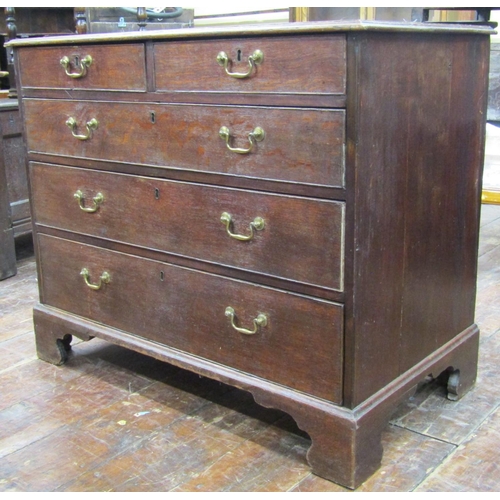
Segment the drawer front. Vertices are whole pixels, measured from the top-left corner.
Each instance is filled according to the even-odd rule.
[[[21,86],[27,88],[56,88],[66,89],[146,91],[145,53],[143,44],[126,44],[121,45],[97,46],[93,45],[48,47],[38,48],[22,48],[19,52]],[[61,63],[64,57],[68,62],[65,68]]]
[[[206,261],[335,290],[342,290],[344,204],[340,202],[277,195],[134,176],[31,163],[30,170],[36,223],[161,250]],[[225,212],[231,216],[231,223],[227,217],[223,223],[220,218]],[[103,198],[102,202],[93,200],[100,192]],[[81,199],[75,199],[74,194],[81,190]],[[95,209],[95,212],[87,212],[81,209]],[[258,218],[262,219],[262,228]]]
[[[224,39],[205,41],[180,41],[154,44],[154,55],[156,90],[161,91],[232,92],[297,94],[344,94],[346,77],[346,44],[344,35],[319,35],[297,37]],[[238,77],[229,75],[236,72]],[[227,57],[219,56],[223,52]],[[309,77],[314,72],[314,78]]]
[[[339,305],[191,270],[39,234],[39,249],[43,303],[127,332],[173,347],[337,403],[341,400],[343,308]],[[86,283],[81,269],[88,269],[87,281],[90,285],[101,286],[99,290],[91,289]],[[255,334],[238,332],[234,327],[244,329]],[[234,309],[234,316],[229,315],[228,306]],[[100,281],[105,270],[109,276]]]
[[[246,177],[306,184],[342,187],[344,182],[344,130],[345,114],[343,110],[308,109],[144,104],[25,99],[25,118],[29,151],[152,165]],[[261,139],[248,136],[260,127],[265,132]],[[220,134],[222,126],[228,129],[227,141]],[[250,150],[247,154],[230,150],[230,148]],[[73,118],[74,128],[70,128],[65,122]],[[86,140],[75,138],[73,134],[90,138]]]

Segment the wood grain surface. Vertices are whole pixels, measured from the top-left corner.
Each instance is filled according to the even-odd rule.
[[[98,322],[253,374],[320,397],[340,403],[342,391],[342,346],[343,310],[341,305],[313,299],[160,263],[40,234],[39,239],[41,287],[41,295],[43,303]],[[230,305],[236,312],[235,324],[252,331],[254,318],[261,312],[268,317],[267,326],[259,328],[255,335],[241,334],[233,329],[224,311]],[[95,285],[104,271],[109,273],[111,281],[99,290],[91,290],[85,283],[80,271],[86,267],[90,274],[89,281]]]
[[[146,91],[145,50],[143,44],[125,44],[104,48],[100,46],[78,46],[48,47],[41,49],[29,49],[21,54],[19,61],[20,69],[20,83],[23,87],[96,90],[104,89],[108,90],[119,89],[142,91]],[[70,58],[69,73],[78,73],[82,70],[79,61],[89,55],[93,58],[83,77],[79,78],[73,78],[67,75],[59,61],[64,57]],[[37,63],[33,64],[34,59]]]
[[[343,187],[344,182],[344,110],[334,110],[286,108],[267,108],[240,106],[215,106],[95,102],[63,100],[36,100],[26,99],[23,103],[28,151],[160,166],[168,168],[219,173],[235,177],[266,179],[308,184]],[[237,154],[227,149],[225,141],[218,135],[222,125],[230,129],[230,147],[246,149],[250,147],[248,136],[257,127],[264,128],[265,139],[257,143],[249,154]],[[77,121],[77,134],[87,134],[85,124],[95,118],[99,124],[89,140],[77,140],[65,123],[71,116]]]
[[[203,260],[341,291],[343,287],[343,223],[344,204],[339,202],[266,194],[118,174],[112,174],[66,167],[32,164],[31,171],[37,224],[119,241]],[[82,202],[84,208],[94,207],[93,197],[102,192],[104,200],[93,214],[84,212],[73,195],[78,189],[83,190],[85,198]],[[250,241],[239,241],[229,235],[221,219],[222,213],[229,213],[233,220],[229,228],[232,233],[247,237],[254,235]],[[264,229],[252,230],[249,225],[257,217],[264,218]]]
[[[475,280],[480,199],[480,184],[484,146],[488,40],[481,37],[461,38],[432,35],[416,39],[402,34],[391,36],[380,33],[375,36],[355,35],[350,54],[358,56],[358,64],[352,67],[352,104],[348,118],[348,162],[352,161],[354,168],[349,171],[348,185],[354,194],[353,203],[346,203],[355,223],[353,265],[354,290],[352,307],[353,323],[346,336],[348,358],[352,357],[347,378],[352,384],[352,402],[354,406],[474,322]],[[367,379],[366,366],[377,366]],[[382,106],[380,101],[384,95],[392,96]],[[435,43],[439,43],[439,51],[429,48]]]
[[[155,90],[159,91],[206,92],[270,93],[287,94],[344,94],[346,82],[346,39],[344,34],[309,36],[300,38],[276,37],[245,38],[198,41],[178,41],[167,44],[158,43],[154,45]],[[231,62],[228,71],[232,72],[245,73],[249,71],[248,57],[257,49],[263,52],[263,61],[254,68],[248,78],[235,78],[227,75],[223,67],[217,63],[216,56],[222,51],[226,53]],[[314,70],[315,78],[310,78],[310,72]]]

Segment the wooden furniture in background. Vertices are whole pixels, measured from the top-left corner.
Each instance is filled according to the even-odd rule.
[[[4,17],[0,16],[0,32],[5,42],[20,37],[32,37],[59,34],[73,34],[75,30],[74,9],[69,7],[4,7]],[[9,72],[9,79],[10,97],[16,97],[16,80],[15,71],[13,65],[12,54],[8,52],[5,56],[3,70]]]
[[[333,20],[341,20],[345,21],[352,20],[395,22],[428,22],[451,23],[466,23],[496,26],[496,23],[490,23],[491,10],[499,9],[495,7],[414,7],[290,7],[290,22],[303,22]]]
[[[110,7],[76,7],[75,12],[77,30],[79,34],[89,33],[104,33],[167,29],[187,28],[193,26],[194,13],[194,9],[185,9],[177,7],[163,8],[157,12],[152,9],[140,8]]]
[[[475,382],[479,333],[474,318],[481,171],[483,160],[490,28],[418,24],[309,23],[231,28],[176,30],[13,41],[28,149],[41,301],[33,311],[38,357],[55,364],[64,364],[73,334],[86,341],[96,336],[250,391],[258,403],[288,412],[313,440],[307,458],[315,473],[354,489],[379,467],[382,451],[380,436],[395,406],[421,381],[430,376],[444,379],[450,399],[460,398]]]
[[[26,168],[25,150],[23,145],[22,128],[19,115],[16,86],[16,75],[13,63],[12,52],[4,49],[3,45],[6,41],[20,37],[30,37],[51,34],[74,34],[73,8],[22,8],[5,7],[4,16],[0,16],[0,39],[2,46],[0,75],[2,86],[0,104],[0,179],[0,191],[0,279],[8,278],[16,273],[15,237],[31,233],[31,225]]]
[[[25,155],[22,133],[22,127],[17,100],[11,99],[1,99],[0,104],[0,235],[0,280],[16,274],[15,238],[31,232],[31,224]]]

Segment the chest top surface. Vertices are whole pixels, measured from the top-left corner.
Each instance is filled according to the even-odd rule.
[[[321,21],[317,22],[289,23],[223,26],[206,28],[206,27],[169,30],[154,30],[119,33],[56,36],[16,39],[4,44],[9,47],[17,47],[39,45],[51,45],[76,43],[80,44],[106,42],[158,40],[236,36],[263,35],[286,35],[311,33],[382,32],[402,33],[402,32],[427,34],[438,33],[449,33],[478,34],[488,36],[496,33],[492,27],[461,24],[454,25],[435,23],[402,23],[359,21]]]

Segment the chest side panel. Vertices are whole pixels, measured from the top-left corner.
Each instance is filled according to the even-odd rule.
[[[481,37],[467,36],[370,34],[353,36],[352,54],[357,59],[351,70],[351,121],[348,127],[348,149],[353,168],[348,180],[355,193],[354,221],[353,330],[356,355],[351,374],[354,378],[354,402],[360,402],[473,324],[482,159],[484,132],[488,40]],[[368,382],[365,373],[369,367],[371,375]]]

